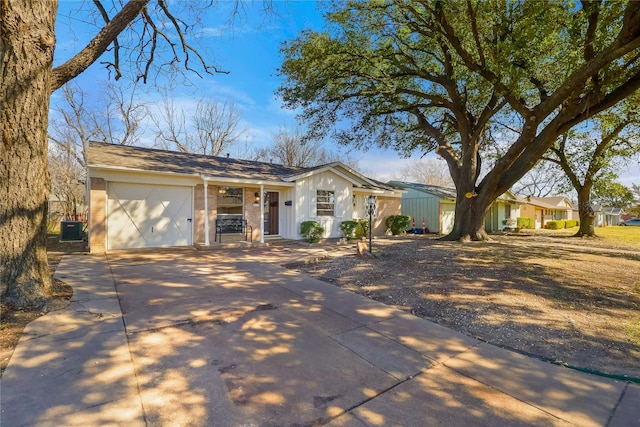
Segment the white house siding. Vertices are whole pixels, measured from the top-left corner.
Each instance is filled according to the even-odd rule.
[[[281,237],[289,239],[299,239],[299,224],[296,224],[296,212],[299,210],[298,206],[299,202],[296,197],[296,193],[295,188],[289,188],[281,187],[276,189],[266,188],[265,186],[265,191],[279,191],[279,228]],[[291,205],[287,206],[284,202],[291,201]]]
[[[519,209],[513,204],[498,200],[493,203],[485,216],[485,230],[488,232],[493,232],[501,230],[508,226],[504,222],[507,218],[516,220],[519,215]],[[507,209],[509,212],[509,216],[507,216]]]
[[[352,219],[355,220],[368,218],[368,214],[365,202],[365,198],[369,196],[369,192],[365,194],[354,191],[354,194],[352,200]]]
[[[450,233],[453,229],[455,220],[455,203],[441,203],[441,211],[440,234],[446,234]]]
[[[325,229],[324,238],[335,238],[340,237],[339,227],[342,221],[347,220],[351,220],[353,216],[352,195],[352,184],[335,174],[330,172],[323,172],[297,180],[295,189],[296,196],[296,213],[297,217],[295,222],[296,232],[296,238],[300,238],[299,234],[300,224],[304,221],[312,220],[318,222]],[[335,200],[334,203],[334,216],[317,216],[316,211],[316,194],[317,190],[325,190],[334,191]]]

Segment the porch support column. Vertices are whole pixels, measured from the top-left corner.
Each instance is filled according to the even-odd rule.
[[[205,242],[205,246],[210,246],[209,225],[209,221],[208,198],[208,181],[203,178],[204,186],[204,224]]]
[[[260,184],[260,225],[259,223],[260,229],[260,243],[264,243],[264,189],[264,184]]]

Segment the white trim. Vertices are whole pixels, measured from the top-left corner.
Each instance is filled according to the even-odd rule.
[[[364,181],[370,185],[377,188],[380,188],[380,185],[374,182],[369,178],[352,169],[344,164],[340,162],[335,162],[330,164],[331,165],[335,165],[344,169],[351,174]]]
[[[289,187],[293,187],[295,183],[272,181],[261,180],[241,179],[236,178],[214,177],[202,177],[210,183],[216,185],[227,185],[230,183],[235,184],[258,185],[280,186]]]
[[[296,183],[277,181],[223,177],[219,176],[207,176],[201,173],[181,173],[169,171],[160,171],[121,167],[102,165],[89,165],[89,177],[95,177],[104,178],[111,181],[115,181],[115,177],[120,175],[113,175],[119,172],[140,174],[144,174],[154,176],[166,176],[190,178],[196,178],[199,180],[205,180],[211,184],[219,185],[232,184],[263,185],[291,187]]]
[[[260,221],[259,225],[260,229],[260,243],[264,243],[264,201],[265,195],[264,188],[264,184],[260,184],[260,196],[261,194],[260,203]]]
[[[285,181],[297,181],[298,179],[305,178],[320,173],[330,171],[355,185],[361,187],[365,183],[380,189],[380,185],[374,182],[340,162],[333,162],[316,169],[300,174],[284,178],[282,179]],[[337,167],[344,169],[347,173],[337,170]],[[359,183],[358,179],[364,181]],[[346,174],[352,175],[351,177]]]
[[[208,197],[208,182],[203,179],[204,197],[204,222],[205,242],[205,246],[210,246],[209,225],[209,220]]]
[[[366,195],[374,195],[379,196],[390,197],[401,198],[403,193],[404,194],[408,192],[404,190],[393,190],[395,191],[388,190],[378,190],[359,188],[353,187],[353,194]]]
[[[168,175],[190,177],[198,177],[201,175],[190,173],[183,173],[168,171],[160,171],[131,168],[98,164],[99,165],[93,164],[87,166],[89,170],[98,171],[112,171],[121,172],[140,173],[154,175]],[[102,176],[94,175],[90,175],[96,177],[100,177]]]
[[[360,186],[363,184],[345,174],[338,171],[334,168],[330,166],[326,166],[328,167],[324,167],[317,169],[301,174],[283,178],[284,181],[289,182],[293,182],[303,178],[307,178],[313,175],[325,172],[331,172],[351,183],[351,184]]]

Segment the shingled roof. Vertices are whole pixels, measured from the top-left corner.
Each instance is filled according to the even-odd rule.
[[[406,182],[402,181],[389,181],[388,184],[398,186],[402,188],[408,188],[427,193],[431,194],[440,198],[445,198],[456,199],[456,189],[454,188],[440,186],[428,184]]]
[[[276,164],[202,155],[141,147],[127,146],[97,142],[91,142],[88,150],[87,161],[89,167],[104,167],[111,168],[115,166],[120,168],[143,171],[158,171],[184,174],[205,175],[214,175],[221,178],[275,181],[280,181],[284,178],[307,172],[316,168],[307,168],[289,167]]]
[[[568,210],[573,209],[573,206],[566,197],[562,196],[548,197],[538,197],[528,196],[525,198],[525,202],[545,209],[556,210]]]
[[[123,169],[135,171],[162,172],[196,175],[201,175],[209,178],[222,179],[273,182],[288,182],[291,178],[322,169],[339,167],[356,177],[362,182],[361,188],[379,188],[387,190],[396,190],[398,189],[363,176],[338,162],[314,167],[293,167],[276,164],[223,157],[208,156],[142,147],[127,146],[98,142],[91,142],[87,154],[87,165],[92,168]]]
[[[388,184],[405,189],[410,189],[431,194],[440,198],[456,199],[457,194],[455,188],[451,187],[446,187],[435,185],[419,183],[415,183],[400,181],[389,181]],[[496,199],[508,202],[524,203],[521,199],[509,192],[505,192]]]

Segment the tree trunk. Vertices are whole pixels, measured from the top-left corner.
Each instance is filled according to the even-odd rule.
[[[53,53],[55,41],[54,26],[58,0],[3,0],[0,12],[0,122],[1,126],[0,165],[0,291],[3,301],[22,307],[43,305],[51,287],[46,251],[47,212],[49,189],[47,142],[48,111],[51,89],[51,76]]]
[[[578,192],[578,203],[580,222],[580,226],[578,231],[573,237],[585,237],[583,236],[595,237],[595,215],[590,200],[591,186],[584,185]]]
[[[486,196],[472,195],[472,193],[467,193],[466,195],[458,196],[456,204],[455,215],[454,228],[448,235],[443,237],[442,240],[455,241],[480,241],[491,240],[485,230],[484,225],[484,216],[491,202]]]

